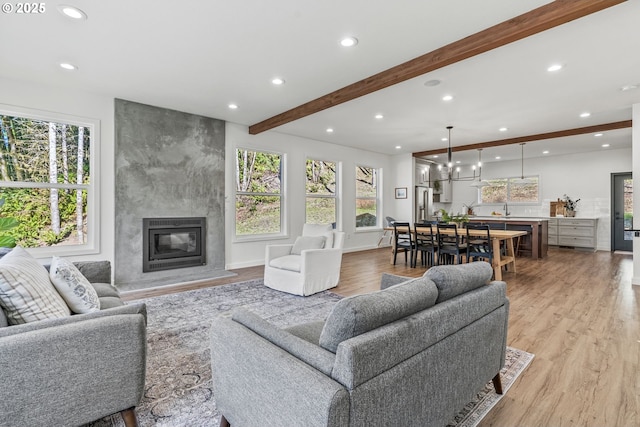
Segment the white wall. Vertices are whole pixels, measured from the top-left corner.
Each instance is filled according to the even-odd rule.
[[[632,111],[633,128],[632,129],[632,143],[633,151],[632,155],[633,169],[633,173],[634,177],[640,177],[640,104],[634,104]],[[640,285],[640,239],[634,236],[633,253],[633,271],[632,284],[636,285]],[[633,229],[640,229],[640,197],[634,197],[633,204],[633,213]],[[634,183],[640,182],[640,181],[634,178]],[[640,187],[636,183],[635,187]]]
[[[99,182],[100,190],[99,241],[99,252],[95,254],[71,257],[75,260],[93,260],[100,259],[113,261],[114,253],[114,181],[113,177],[114,165],[114,103],[113,98],[99,96],[83,92],[70,90],[0,78],[0,84],[2,88],[0,103],[19,107],[100,120],[100,145],[96,147],[100,154],[100,173]]]
[[[383,230],[355,231],[355,165],[382,168],[383,194],[382,211],[384,217],[387,210],[385,204],[390,194],[393,198],[393,173],[389,156],[375,153],[297,137],[272,131],[256,135],[249,135],[247,126],[226,123],[226,205],[225,210],[226,236],[226,261],[228,269],[238,268],[264,264],[265,245],[292,242],[301,232],[305,219],[305,170],[307,158],[338,162],[340,170],[338,188],[339,198],[344,201],[339,208],[338,228],[347,233],[345,244],[346,251],[376,248]],[[285,213],[286,222],[285,236],[278,239],[239,242],[234,239],[235,220],[234,215],[235,151],[237,147],[276,152],[285,154]]]

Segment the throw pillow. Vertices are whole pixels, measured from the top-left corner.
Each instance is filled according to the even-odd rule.
[[[296,240],[291,251],[291,255],[301,255],[301,250],[316,249],[320,249],[324,248],[326,238],[323,236],[299,236]]]
[[[334,237],[333,228],[331,224],[316,224],[304,223],[302,236],[324,236],[326,239],[324,247],[329,248],[333,248],[334,242]]]
[[[100,302],[96,291],[91,284],[73,263],[65,259],[53,256],[49,273],[51,281],[59,293],[64,299],[72,312],[80,314],[92,312],[100,310]]]
[[[0,305],[4,311],[9,324],[13,325],[42,320],[70,316],[70,310],[51,282],[47,270],[34,258],[22,248],[18,246],[0,260]]]
[[[341,342],[402,318],[406,317],[435,305],[438,294],[436,286],[429,278],[421,277],[376,292],[348,297],[341,300],[335,305],[327,318],[321,333],[319,343],[322,347],[336,354],[338,346]]]

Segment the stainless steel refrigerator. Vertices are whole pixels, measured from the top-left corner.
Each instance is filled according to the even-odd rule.
[[[415,207],[414,212],[414,222],[432,221],[433,217],[433,189],[428,187],[420,186],[415,186],[415,194],[414,203]]]

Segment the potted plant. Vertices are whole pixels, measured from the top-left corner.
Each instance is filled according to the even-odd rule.
[[[563,199],[565,206],[565,216],[568,217],[575,217],[576,208],[578,203],[581,199],[577,199],[575,200],[571,199],[568,195],[565,194]]]
[[[465,223],[469,222],[469,218],[467,214],[459,214],[459,213],[454,215],[448,212],[444,209],[440,209],[441,217],[443,222],[452,223],[456,224],[458,227],[462,227]]]

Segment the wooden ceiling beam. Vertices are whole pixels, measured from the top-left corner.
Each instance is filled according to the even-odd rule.
[[[456,152],[481,149],[489,148],[499,146],[524,143],[529,142],[592,133],[602,132],[632,127],[632,120],[621,121],[584,127],[544,133],[493,141],[465,145],[452,147],[452,152]],[[413,153],[413,157],[424,157],[439,154],[447,153],[447,147],[437,149]]]
[[[364,79],[255,124],[249,127],[249,134],[258,134],[304,117],[413,78],[494,49],[621,3],[628,0],[557,0],[452,43],[428,53]]]

